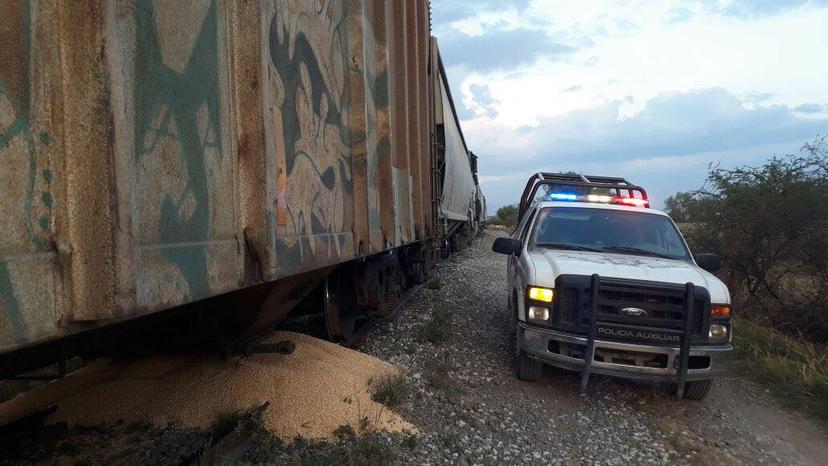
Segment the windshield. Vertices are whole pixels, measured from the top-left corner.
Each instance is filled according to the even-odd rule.
[[[661,257],[679,260],[688,260],[690,255],[680,234],[673,223],[668,217],[654,214],[605,209],[566,207],[549,207],[542,209],[535,224],[532,239],[533,246],[561,249],[595,251]]]

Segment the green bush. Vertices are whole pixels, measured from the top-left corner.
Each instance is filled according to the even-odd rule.
[[[496,211],[495,221],[490,223],[507,226],[513,226],[517,224],[518,218],[518,210],[517,206],[513,205],[508,205],[500,208]]]
[[[762,166],[726,169],[715,166],[710,168],[705,186],[692,194],[678,193],[668,201],[668,211],[678,220],[685,222],[683,229],[695,252],[710,252],[718,254],[724,259],[725,270],[720,274],[730,288],[737,310],[751,308],[751,316],[791,335],[801,335],[815,342],[828,342],[828,146],[824,137],[804,146],[799,153],[771,159]]]

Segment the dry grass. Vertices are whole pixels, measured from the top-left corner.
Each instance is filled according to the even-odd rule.
[[[398,406],[404,402],[409,396],[412,390],[412,387],[403,375],[390,375],[379,379],[374,389],[372,400],[391,408]]]
[[[420,339],[435,344],[441,343],[446,341],[450,338],[452,331],[453,315],[455,311],[455,307],[449,303],[443,302],[434,303],[430,319],[421,330]]]
[[[767,387],[787,405],[804,410],[824,420],[828,420],[828,357],[822,348],[803,340],[784,335],[754,322],[740,319],[734,322],[734,345],[739,357],[738,361],[747,376]]]

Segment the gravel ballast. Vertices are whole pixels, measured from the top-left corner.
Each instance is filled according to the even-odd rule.
[[[436,464],[734,464],[818,464],[821,452],[826,450],[825,431],[804,419],[794,418],[771,405],[756,388],[737,380],[719,380],[705,401],[677,400],[665,386],[593,376],[587,397],[578,395],[578,374],[546,367],[539,383],[521,382],[515,377],[514,334],[506,308],[505,258],[490,251],[494,236],[488,234],[441,265],[430,277],[434,284],[423,286],[404,303],[394,318],[377,325],[359,350],[405,368],[414,393],[407,402],[396,408],[406,420],[418,426],[423,434],[417,447],[405,453],[404,462]],[[449,339],[435,343],[426,338],[434,310],[448,306],[452,311]],[[808,452],[791,444],[775,427],[787,431],[801,429],[810,445],[816,441],[816,451]]]

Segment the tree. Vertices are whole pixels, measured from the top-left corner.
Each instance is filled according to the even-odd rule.
[[[716,166],[710,168],[705,186],[688,197],[677,194],[673,197],[677,210],[695,224],[687,235],[698,251],[713,252],[722,256],[728,266],[731,290],[751,310],[779,328],[794,333],[800,332],[817,341],[828,341],[828,146],[824,137],[802,147],[799,153],[771,159],[762,166],[726,169]]]
[[[665,200],[665,212],[677,223],[686,223],[691,221],[688,211],[694,200],[694,196],[693,192],[677,192]]]
[[[517,207],[514,205],[507,205],[497,209],[496,216],[500,223],[504,225],[516,225],[517,221],[518,211]]]

